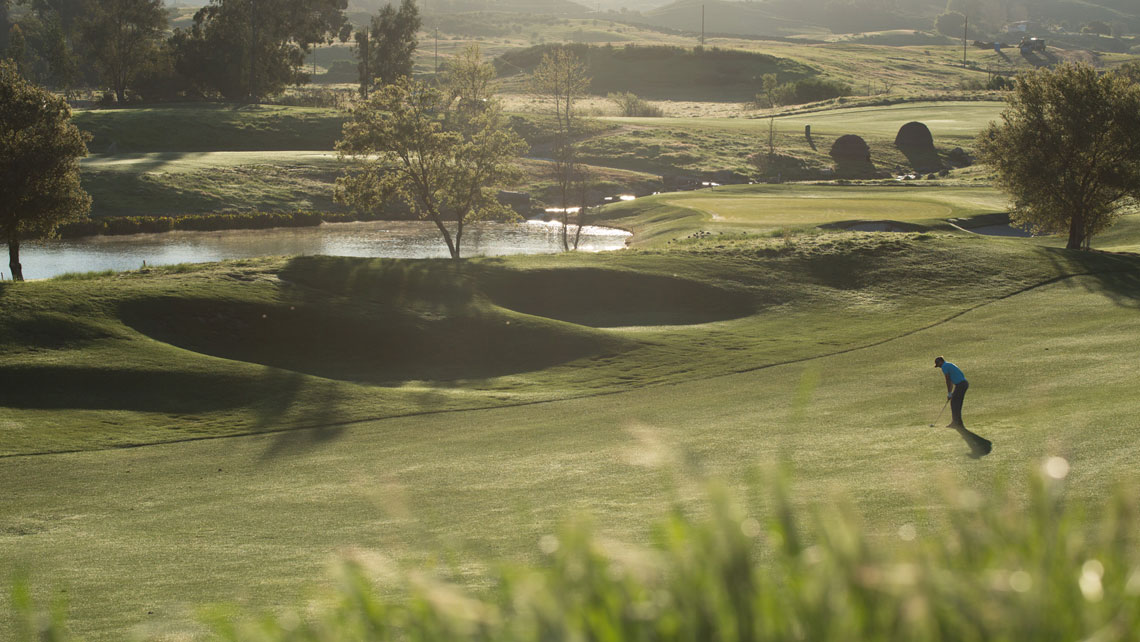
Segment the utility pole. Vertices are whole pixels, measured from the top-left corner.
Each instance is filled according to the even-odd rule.
[[[968,16],[964,16],[963,46],[963,67],[965,68],[967,64],[967,44],[966,46],[968,27]]]

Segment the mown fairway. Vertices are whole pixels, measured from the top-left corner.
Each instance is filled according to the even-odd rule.
[[[119,640],[126,629],[154,632],[194,630],[196,604],[237,601],[257,608],[295,602],[329,581],[328,564],[339,555],[380,556],[398,567],[427,565],[473,586],[484,586],[494,559],[535,557],[539,538],[570,512],[589,511],[607,536],[641,540],[647,523],[673,498],[698,495],[691,482],[713,475],[741,484],[755,467],[785,460],[793,467],[801,504],[845,495],[864,511],[867,531],[889,539],[907,522],[929,532],[947,479],[980,493],[1058,453],[1072,461],[1073,501],[1097,497],[1117,481],[1130,479],[1137,453],[1131,398],[1140,275],[1135,257],[1066,252],[1019,241],[936,234],[832,234],[781,239],[684,240],[671,250],[444,263],[319,259],[273,260],[4,287],[3,435],[8,456],[0,460],[0,483],[17,490],[0,498],[0,552],[6,568],[27,568],[39,596],[67,595],[74,629],[94,640]],[[937,353],[962,365],[971,379],[967,425],[995,442],[995,453],[975,462],[953,430],[927,428],[944,400],[942,377],[930,365]],[[468,331],[458,344],[445,333],[460,322]],[[116,444],[156,443],[142,448],[98,450]]]

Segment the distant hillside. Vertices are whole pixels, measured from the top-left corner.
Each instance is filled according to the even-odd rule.
[[[638,18],[646,24],[696,33],[701,30],[701,11],[704,7],[704,32],[760,36],[784,36],[829,31],[835,33],[857,33],[898,29],[931,30],[936,17],[947,10],[948,3],[940,0],[898,0],[888,3],[877,0],[768,0],[762,1],[694,0],[674,0],[655,8],[642,10]],[[951,0],[949,4],[955,11],[971,5],[971,24],[993,33],[1000,32],[1008,23],[1031,20],[1050,30],[1078,31],[1089,22],[1098,21],[1110,24],[1116,33],[1140,33],[1140,0]]]
[[[585,5],[569,0],[430,0],[419,5],[422,14],[460,13],[476,11],[489,11],[513,13],[524,13],[570,15],[580,15],[590,10]],[[398,3],[398,0],[350,0],[348,12],[374,14],[389,3]]]
[[[591,46],[578,44],[569,46],[587,66],[587,73],[592,79],[590,94],[605,95],[611,92],[632,92],[644,98],[678,100],[727,101],[746,101],[754,99],[764,74],[776,73],[782,83],[819,74],[817,70],[796,61],[763,54],[713,48],[693,49],[664,46]],[[542,45],[503,54],[494,61],[501,75],[530,74],[553,45]]]
[[[820,30],[820,25],[807,22],[797,18],[778,14],[770,3],[744,2],[734,2],[723,0],[677,0],[664,6],[643,12],[642,21],[649,25],[697,33],[701,31],[702,7],[704,11],[704,29],[706,33],[717,33],[764,36],[787,36]]]

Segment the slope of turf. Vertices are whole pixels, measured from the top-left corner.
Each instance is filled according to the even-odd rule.
[[[335,109],[259,105],[190,104],[169,106],[77,111],[72,119],[77,127],[94,136],[88,147],[93,153],[302,150],[332,150],[335,142],[340,136],[345,114]]]
[[[0,420],[7,448],[93,447],[117,430],[158,441],[171,436],[143,434],[147,424],[168,422],[172,434],[191,435],[207,417],[221,418],[211,435],[225,434],[254,397],[270,431],[290,427],[299,412],[392,411],[404,395],[430,410],[479,406],[514,386],[520,393],[505,407],[401,417],[228,439],[0,459],[0,484],[20,490],[0,496],[0,557],[8,568],[27,568],[40,593],[66,591],[74,629],[93,641],[119,639],[131,631],[163,636],[194,630],[196,604],[235,600],[256,609],[297,602],[322,583],[329,559],[347,552],[404,566],[432,566],[476,588],[488,583],[487,559],[535,557],[538,543],[568,511],[590,510],[608,538],[644,539],[644,525],[670,501],[692,495],[690,482],[714,474],[741,483],[757,465],[783,460],[793,467],[804,497],[837,492],[855,498],[874,537],[894,538],[904,524],[924,534],[938,521],[917,506],[938,507],[940,481],[948,476],[969,491],[982,493],[1048,455],[1064,455],[1072,465],[1071,502],[1099,496],[1131,470],[1139,453],[1131,419],[1135,337],[1140,330],[1140,264],[1137,257],[1068,252],[1010,240],[938,235],[839,234],[781,239],[694,240],[668,252],[629,252],[611,256],[410,263],[311,258],[89,279],[3,286],[3,337],[23,333],[5,346],[5,386],[31,368],[50,373],[20,406],[8,395]],[[590,342],[616,341],[625,352],[492,379],[391,387],[354,384],[188,352],[138,334],[119,318],[124,300],[200,299],[206,291],[214,300],[276,305],[287,292],[294,301],[330,302],[350,294],[363,307],[393,303],[419,314],[457,318],[467,313],[546,326],[551,339],[570,331]],[[540,282],[554,270],[584,267],[689,279],[752,300],[753,315],[687,326],[592,328],[511,312],[495,305],[495,284]],[[954,431],[927,428],[944,400],[942,379],[930,364],[937,353],[963,366],[972,384],[967,401],[966,424],[996,443],[993,455],[972,461]],[[49,395],[87,399],[85,408],[58,408],[43,401]],[[123,387],[108,401],[78,386]],[[182,407],[158,407],[180,393],[189,401]],[[12,628],[0,614],[0,635]]]

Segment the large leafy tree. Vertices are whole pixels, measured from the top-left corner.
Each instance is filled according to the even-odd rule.
[[[0,62],[0,193],[0,239],[8,243],[10,268],[13,280],[24,280],[19,254],[21,241],[52,236],[60,223],[86,215],[90,208],[90,199],[80,185],[78,159],[86,155],[85,136],[70,121],[70,110],[66,101],[26,81],[9,62]]]
[[[526,150],[525,142],[507,126],[500,104],[491,96],[491,85],[478,83],[459,88],[449,84],[442,88],[406,77],[378,88],[369,99],[356,107],[336,148],[343,156],[356,158],[362,165],[362,170],[338,181],[337,198],[359,210],[374,211],[389,202],[402,202],[421,218],[434,222],[454,260],[461,257],[464,226],[480,220],[512,220],[518,216],[498,201],[495,188],[520,176],[514,160]],[[476,47],[457,58],[451,76],[458,78],[483,77],[493,73],[489,64],[481,62]]]
[[[127,88],[138,72],[157,52],[167,26],[167,15],[162,0],[89,0],[87,6],[88,14],[79,31],[82,42],[91,54],[104,79],[114,91],[119,102],[124,102]]]
[[[559,196],[562,215],[562,240],[564,249],[569,250],[571,246],[568,233],[570,208],[577,207],[578,222],[572,247],[577,248],[586,212],[585,194],[586,174],[585,167],[579,162],[577,140],[580,134],[580,127],[576,102],[584,96],[591,82],[584,64],[569,47],[559,47],[545,54],[535,71],[531,82],[533,91],[549,102],[550,113],[555,119],[554,138],[552,148],[553,168]]]
[[[413,69],[413,57],[418,44],[416,35],[421,25],[421,18],[414,0],[403,0],[398,10],[391,4],[386,5],[377,16],[373,16],[368,27],[355,33],[356,44],[356,54],[359,59],[361,96],[367,98],[372,85],[377,81],[381,84],[390,84],[400,78],[410,76]]]
[[[1020,76],[1000,122],[993,123],[978,136],[979,157],[995,171],[997,185],[1013,197],[1012,223],[1041,232],[1068,234],[1067,249],[1088,249],[1092,236],[1108,228],[1128,202],[1140,197],[1140,87],[1117,73],[1100,74],[1087,64],[1064,64],[1053,70],[1042,70]]]
[[[347,39],[351,30],[344,13],[348,0],[212,0],[196,13],[190,31],[177,34],[175,40],[179,71],[196,82],[201,89],[215,91],[227,98],[258,102],[262,97],[280,92],[287,85],[304,83],[308,77],[303,71],[304,57],[314,44],[336,38]]]

